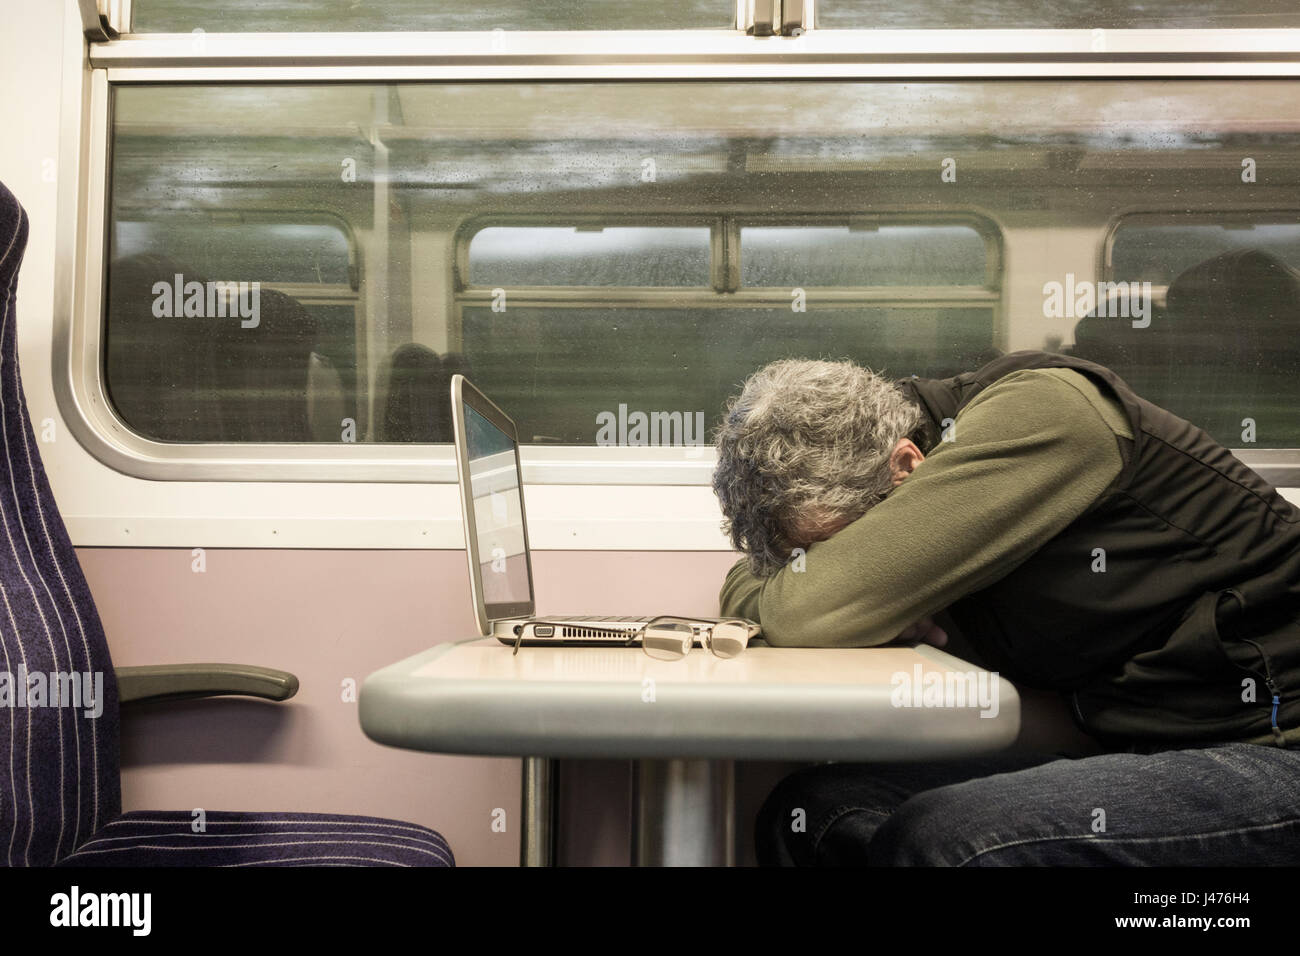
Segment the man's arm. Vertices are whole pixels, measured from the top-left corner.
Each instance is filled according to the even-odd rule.
[[[766,641],[779,646],[868,646],[886,643],[916,621],[1005,576],[1092,504],[1119,472],[1122,462],[1115,433],[1081,390],[1060,377],[1033,369],[1007,375],[981,393],[955,418],[953,442],[941,442],[886,499],[828,539],[809,546],[800,571],[789,565],[768,579],[756,579],[740,561],[728,575],[720,597],[722,614],[746,616],[761,623]]]
[[[759,596],[763,581],[748,571],[747,559],[743,558],[734,565],[725,578],[720,595],[720,615],[728,617],[743,617],[759,623]]]

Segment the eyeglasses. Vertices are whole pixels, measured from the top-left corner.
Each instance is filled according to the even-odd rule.
[[[630,633],[625,646],[631,646],[639,640],[645,653],[653,659],[667,661],[680,660],[690,652],[697,640],[716,657],[728,659],[738,656],[746,649],[749,640],[757,631],[757,627],[744,619],[725,619],[714,622],[668,615],[654,618]],[[522,640],[523,628],[519,629],[513,652],[517,656]]]
[[[669,661],[682,659],[690,652],[697,640],[716,657],[727,659],[736,657],[746,649],[752,630],[751,624],[743,620],[726,620],[711,622],[673,616],[660,616],[649,621],[631,635],[628,641],[629,646],[639,639],[644,652],[653,659]]]

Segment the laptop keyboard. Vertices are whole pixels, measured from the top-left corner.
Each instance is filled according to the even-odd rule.
[[[651,620],[653,616],[624,616],[592,615],[576,615],[554,614],[543,617],[538,615],[539,619],[549,619],[576,622],[609,622],[613,623],[632,622],[638,622]]]

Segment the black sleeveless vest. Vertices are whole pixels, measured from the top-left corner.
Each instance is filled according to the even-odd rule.
[[[1080,728],[1110,744],[1146,750],[1266,737],[1281,746],[1300,746],[1300,511],[1200,428],[1139,397],[1111,370],[1080,358],[1038,351],[1019,351],[949,379],[899,379],[898,386],[925,411],[926,420],[915,437],[924,452],[938,442],[944,423],[999,377],[1023,369],[1068,367],[1088,376],[1123,405],[1136,439],[1121,439],[1122,471],[1086,512],[999,581],[952,604],[948,614],[990,668],[1017,682],[1067,693]]]

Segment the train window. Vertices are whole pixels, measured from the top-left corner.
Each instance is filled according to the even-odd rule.
[[[708,438],[725,400],[751,370],[779,356],[849,357],[890,375],[950,376],[1014,348],[1059,348],[1102,361],[1239,448],[1242,418],[1256,418],[1261,448],[1300,447],[1300,430],[1280,410],[1300,397],[1300,369],[1281,346],[1259,360],[1283,363],[1252,389],[1225,375],[1210,387],[1179,372],[1227,349],[1229,327],[1207,323],[1175,345],[1161,338],[1164,285],[1177,305],[1176,276],[1238,248],[1295,265],[1294,190],[1300,153],[1293,80],[1134,79],[1118,83],[971,79],[951,81],[762,80],[498,82],[126,83],[113,86],[103,336],[88,331],[87,353],[104,356],[105,392],[128,428],[165,443],[445,443],[450,437],[445,398],[448,378],[461,370],[514,414],[527,441],[568,445],[692,444]],[[1287,300],[1286,273],[1247,295],[1235,306],[1273,317],[1262,342],[1292,340],[1290,314],[1262,299]],[[262,281],[261,321],[226,314],[217,283]],[[1100,282],[1126,278],[1153,290],[1125,304],[1156,316],[1110,315]],[[674,424],[667,437],[636,431],[634,422],[655,413]],[[1111,272],[1101,251],[1113,228]],[[1265,384],[1277,397],[1262,408]]]
[[[133,211],[119,208],[111,239],[111,255],[115,259],[139,255],[176,255],[184,258],[198,273],[256,275],[266,283],[305,285],[317,289],[346,286],[355,289],[354,252],[347,230],[340,224],[292,221],[292,214],[233,213],[225,217],[218,213],[200,220],[127,218]]]
[[[712,230],[696,230],[697,270],[689,284],[680,268],[667,277],[698,287],[712,271],[715,288],[672,294],[638,294],[637,287],[660,286],[663,256],[646,256],[643,264],[626,260],[626,244],[589,245],[582,271],[561,264],[551,275],[576,276],[575,284],[603,285],[599,295],[540,296],[544,289],[500,286],[490,301],[486,290],[468,290],[458,296],[463,347],[478,383],[518,411],[524,440],[565,444],[702,444],[732,386],[768,360],[798,354],[867,356],[877,366],[950,375],[992,348],[999,277],[996,236],[990,223],[904,223],[860,217],[850,225],[811,221],[759,226],[721,215]],[[512,259],[538,257],[543,267],[528,270],[541,276],[556,253],[527,234],[573,236],[574,229],[516,230]],[[668,433],[636,430],[635,413],[656,413],[672,416]],[[493,229],[476,232],[469,249],[470,269],[477,274],[478,239]],[[605,231],[640,236],[649,230],[612,227]],[[807,321],[808,289],[819,319]],[[623,287],[597,279],[620,274]],[[491,246],[495,266],[502,250]]]
[[[577,445],[706,445],[724,401],[749,374],[769,361],[792,356],[857,357],[880,369],[919,370],[926,374],[954,374],[990,352],[994,331],[993,308],[885,308],[841,303],[820,310],[816,323],[784,304],[763,308],[720,307],[666,308],[572,308],[516,307],[501,315],[482,305],[463,309],[464,343],[474,369],[474,379],[515,412],[523,441]]]
[[[1151,0],[1137,5],[1127,0],[1060,0],[1046,5],[1039,0],[981,0],[975,3],[956,4],[942,0],[926,0],[902,4],[889,0],[819,0],[817,7],[817,27],[824,29],[1155,29],[1290,28],[1300,26],[1300,14],[1289,0],[1267,0],[1245,3],[1235,0]]]
[[[657,0],[653,3],[633,3],[628,0],[480,0],[472,4],[410,0],[389,0],[360,4],[352,0],[316,0],[309,4],[294,0],[134,0],[132,30],[144,33],[186,33],[198,28],[210,32],[269,32],[478,31],[702,29],[731,27],[735,17],[735,0]],[[1045,5],[1037,0],[986,0],[970,4],[954,4],[940,0],[903,4],[887,0],[819,0],[815,22],[820,29],[1155,29],[1292,28],[1300,26],[1300,15],[1287,0],[1267,0],[1244,5],[1234,0],[1153,0],[1140,4],[1083,0]]]
[[[122,87],[117,93],[114,125],[112,221],[105,324],[106,392],[126,424],[147,437],[169,442],[339,442],[447,442],[443,397],[450,374],[462,370],[516,412],[525,435],[537,442],[600,445],[612,437],[598,422],[645,408],[685,417],[666,443],[701,444],[729,392],[753,367],[787,354],[849,355],[903,373],[952,374],[993,347],[999,298],[996,229],[988,219],[930,211],[874,213],[867,202],[851,217],[740,214],[747,183],[764,181],[806,137],[719,136],[710,108],[687,114],[687,90],[665,84],[500,87],[448,86]],[[249,222],[254,210],[282,205],[353,223],[364,271],[319,230]],[[248,319],[210,298],[212,285],[261,282],[261,319]],[[845,170],[817,176],[832,197],[851,194],[861,173]],[[519,119],[535,110],[555,127],[520,138]],[[841,123],[828,142],[860,138],[860,124]],[[630,213],[649,189],[657,221]],[[137,215],[162,195],[167,203],[144,224]],[[313,306],[320,294],[341,295],[328,314]]]
[[[1283,209],[1242,211],[1226,209],[1221,212],[1136,214],[1119,217],[1111,228],[1104,271],[1113,286],[1132,288],[1149,283],[1152,307],[1140,328],[1121,329],[1122,319],[1090,317],[1077,337],[1076,352],[1109,365],[1147,398],[1200,425],[1230,448],[1264,440],[1272,447],[1300,447],[1300,423],[1294,413],[1300,370],[1300,317],[1295,308],[1300,295],[1300,211]]]
[[[141,219],[129,198],[142,192],[125,187],[110,234],[110,272],[107,293],[109,321],[104,342],[106,389],[119,415],[133,429],[151,439],[192,442],[336,441],[340,421],[356,404],[358,297],[355,251],[347,228],[308,212],[295,222],[292,213],[216,212],[198,219],[175,215]]]
[[[995,261],[988,256],[983,235],[971,225],[884,225],[868,222],[851,225],[831,226],[743,226],[740,235],[742,286],[908,286],[955,285],[986,286],[997,278],[988,274]]]
[[[472,4],[433,0],[311,0],[220,0],[135,0],[131,23],[136,32],[171,33],[201,29],[208,32],[263,32],[480,31],[609,30],[687,28],[728,28],[734,23],[735,7],[731,0],[656,0],[652,3],[635,3],[624,0],[476,0]]]
[[[549,286],[705,286],[709,284],[711,230],[708,225],[692,227],[612,226],[591,225],[584,227],[530,226],[487,226],[474,233],[469,246],[469,283],[487,286],[526,285]]]
[[[1152,281],[1157,297],[1162,297],[1172,281],[1187,270],[1206,260],[1238,250],[1254,249],[1269,253],[1294,268],[1300,269],[1300,210],[1237,212],[1228,210],[1217,214],[1189,214],[1127,215],[1119,219],[1111,233],[1108,251],[1108,277],[1118,280]]]

